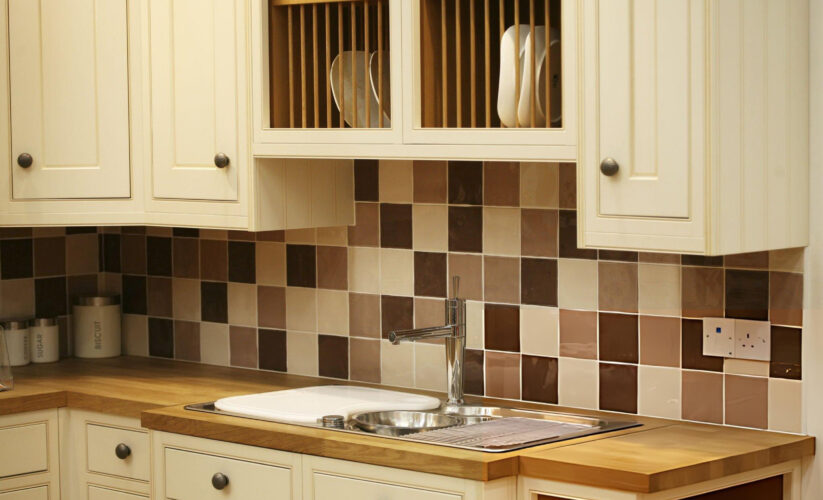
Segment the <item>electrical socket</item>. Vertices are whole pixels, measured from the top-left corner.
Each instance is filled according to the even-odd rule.
[[[703,318],[703,356],[730,357],[734,357],[735,337],[735,320],[724,318]]]
[[[770,361],[770,323],[766,321],[738,320],[735,320],[734,332],[735,334],[734,351],[734,358],[742,359],[766,361]]]

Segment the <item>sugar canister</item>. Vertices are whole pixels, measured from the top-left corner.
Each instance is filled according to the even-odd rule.
[[[30,320],[30,342],[31,362],[36,363],[47,363],[59,361],[59,329],[56,318],[38,318]]]
[[[121,319],[120,298],[116,295],[102,295],[100,296],[80,296],[75,298],[73,308],[73,318],[74,354],[81,358],[98,358],[115,357],[121,355]]]
[[[4,329],[5,337],[11,366],[22,366],[30,363],[30,340],[28,320],[5,320],[2,325]]]

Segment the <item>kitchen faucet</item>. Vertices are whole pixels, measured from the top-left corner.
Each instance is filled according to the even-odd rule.
[[[423,339],[431,339],[444,338],[447,370],[448,393],[446,407],[458,406],[463,404],[463,388],[464,362],[466,342],[466,300],[458,298],[459,282],[459,276],[454,276],[453,281],[454,297],[445,299],[446,324],[442,326],[405,330],[393,331],[389,332],[389,340],[394,345],[404,342],[411,342]]]

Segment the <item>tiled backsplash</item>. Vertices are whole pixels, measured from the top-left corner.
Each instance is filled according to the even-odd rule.
[[[443,345],[431,342],[393,346],[384,340],[391,329],[440,325],[444,320],[443,298],[451,291],[451,276],[461,276],[459,295],[469,300],[466,387],[473,394],[779,430],[800,431],[801,411],[800,353],[803,253],[800,249],[713,258],[581,249],[576,248],[575,165],[547,163],[356,161],[356,227],[262,233],[162,228],[101,229],[99,289],[123,292],[126,353],[446,391]],[[772,321],[772,362],[725,360],[702,356],[701,316],[724,316]],[[23,242],[2,241],[3,302],[6,298],[8,259],[19,259]],[[92,258],[74,250],[76,234],[50,236],[64,242],[67,261]],[[34,230],[34,275],[51,245]],[[86,280],[66,264],[68,295]],[[32,266],[15,284],[31,287]],[[33,286],[44,295],[36,277]]]

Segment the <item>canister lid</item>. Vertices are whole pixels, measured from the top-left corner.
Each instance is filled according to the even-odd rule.
[[[57,325],[57,318],[34,318],[29,321],[29,326],[43,327],[48,326],[53,326]]]
[[[86,306],[99,306],[120,305],[120,296],[112,294],[112,295],[81,296],[74,297],[73,305]]]
[[[27,329],[29,325],[29,321],[26,319],[11,319],[9,320],[3,320],[0,324],[6,330],[18,330]]]

